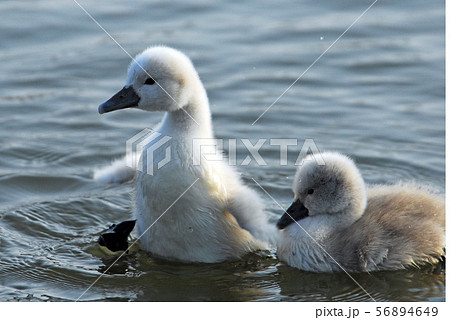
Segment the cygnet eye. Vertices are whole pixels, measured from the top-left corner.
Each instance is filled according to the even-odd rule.
[[[314,193],[314,189],[308,189],[307,191],[307,195],[308,193],[309,195]]]
[[[146,85],[153,85],[155,82],[155,80],[150,77],[146,79],[144,83]]]

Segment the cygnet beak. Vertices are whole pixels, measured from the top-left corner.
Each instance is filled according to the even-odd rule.
[[[279,229],[283,229],[295,222],[308,216],[309,211],[308,210],[298,198],[296,201],[291,204],[291,205],[277,222],[277,226]]]
[[[101,114],[113,111],[137,106],[140,100],[140,98],[136,93],[132,86],[127,86],[129,87],[124,87],[117,93],[108,100],[99,106],[98,111]]]

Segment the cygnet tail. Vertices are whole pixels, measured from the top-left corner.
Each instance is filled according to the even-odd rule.
[[[241,227],[247,230],[257,239],[267,243],[271,246],[276,246],[278,239],[279,233],[274,223],[269,223],[268,215],[264,212],[261,200],[257,193],[247,187],[243,187],[230,201],[230,211],[235,217]]]

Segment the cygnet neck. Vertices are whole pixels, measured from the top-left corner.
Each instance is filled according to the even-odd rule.
[[[186,138],[186,139],[199,138],[212,138],[214,137],[212,129],[211,116],[208,98],[203,87],[196,90],[196,94],[192,96],[188,103],[178,110],[170,112],[166,112],[162,123],[161,130],[166,131],[166,134],[176,136],[181,139]]]
[[[341,217],[340,222],[341,226],[348,226],[354,223],[362,217],[364,213],[367,203],[366,191],[365,188],[360,190],[361,194],[358,195],[349,205],[349,206],[340,213]]]

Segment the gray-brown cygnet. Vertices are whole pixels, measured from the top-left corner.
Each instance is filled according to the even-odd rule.
[[[397,184],[393,185],[380,185],[367,188],[359,171],[352,160],[340,153],[331,152],[321,154],[326,165],[319,165],[310,155],[296,173],[293,186],[294,200],[292,204],[278,222],[277,227],[282,230],[277,252],[279,259],[289,265],[306,271],[321,272],[345,271],[352,272],[367,272],[381,270],[396,270],[413,266],[417,267],[440,262],[445,256],[445,203],[441,197],[417,186]]]

